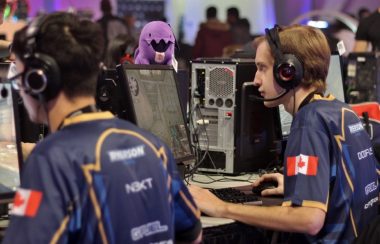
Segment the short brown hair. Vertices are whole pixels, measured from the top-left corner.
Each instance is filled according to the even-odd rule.
[[[81,96],[94,96],[96,91],[96,81],[100,70],[99,66],[102,59],[104,47],[104,41],[100,26],[94,22],[84,19],[80,19],[78,15],[62,12],[56,12],[37,18],[43,18],[42,22],[38,26],[38,30],[35,36],[35,45],[33,53],[39,53],[49,56],[56,61],[60,71],[60,78],[65,94],[70,98]],[[26,48],[30,39],[27,34],[29,26],[28,25],[15,33],[12,46],[12,50],[24,63],[26,54],[31,51]]]
[[[329,66],[331,51],[327,39],[321,30],[310,26],[293,25],[291,26],[279,28],[279,34],[281,45],[281,49],[282,53],[295,55],[303,65],[304,73],[301,83],[306,87],[315,86],[318,92],[324,93],[326,86],[326,80]],[[262,41],[266,40],[266,36],[261,36],[253,41],[253,46],[257,47]],[[272,50],[272,55],[274,58],[274,54]]]

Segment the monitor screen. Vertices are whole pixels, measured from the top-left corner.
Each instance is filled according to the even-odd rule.
[[[1,92],[2,96],[0,96],[0,204],[11,202],[15,191],[20,183],[20,168],[22,164],[22,158],[20,136],[18,115],[17,106],[17,100],[16,93],[12,92],[11,86],[8,82],[7,84],[0,84],[0,88],[4,92]],[[5,88],[7,92],[4,93]]]
[[[193,158],[189,137],[189,132],[184,117],[184,113],[181,106],[176,79],[176,74],[173,68],[163,65],[140,65],[124,64],[117,67],[120,79],[124,80],[128,103],[127,112],[127,119],[144,129],[156,135],[170,147],[178,164]]]
[[[334,52],[331,54],[328,74],[326,80],[327,89],[326,90],[325,95],[331,94],[339,100],[345,102],[344,92],[342,63],[341,58],[338,52]],[[292,117],[289,113],[285,111],[284,106],[280,105],[279,107],[282,133],[285,138],[289,135],[292,121]]]

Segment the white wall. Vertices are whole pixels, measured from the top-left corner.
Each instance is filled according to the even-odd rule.
[[[42,11],[49,12],[57,10],[66,11],[70,8],[73,8],[77,10],[88,10],[92,12],[95,20],[101,17],[100,4],[100,0],[53,0],[55,1],[49,0],[32,0],[30,6],[30,11],[29,16],[34,17],[38,11]],[[117,13],[117,0],[111,0],[112,7],[115,14]]]
[[[199,25],[203,21],[205,21],[205,14],[206,8],[212,5],[216,6],[218,9],[218,18],[223,21],[226,21],[226,12],[228,7],[236,6],[240,11],[240,17],[249,19],[251,26],[251,34],[262,33],[266,27],[272,27],[275,22],[275,15],[274,11],[273,0],[245,0],[231,1],[209,0],[167,0],[166,3],[167,8],[166,11],[166,15],[175,32],[178,33],[179,27],[179,20],[182,15],[184,16],[184,27],[185,35],[183,41],[188,44],[193,45]]]

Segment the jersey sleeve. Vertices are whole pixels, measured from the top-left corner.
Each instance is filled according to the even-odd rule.
[[[168,169],[172,178],[171,191],[173,197],[174,205],[175,217],[174,221],[175,227],[175,235],[176,241],[191,241],[195,240],[198,236],[202,229],[200,219],[200,211],[196,205],[191,195],[179,174],[177,170],[176,164],[174,159],[171,153],[169,153],[169,160]]]
[[[60,237],[60,232],[65,231],[66,216],[70,209],[69,198],[69,189],[63,186],[68,183],[63,177],[62,172],[57,168],[53,164],[58,162],[51,162],[46,156],[38,155],[30,155],[25,164],[22,174],[21,185],[16,193],[13,206],[11,213],[10,223],[5,236],[4,243],[49,243],[55,238]]]
[[[323,211],[327,211],[327,206],[329,186],[330,164],[329,165],[330,149],[329,151],[330,145],[329,138],[321,131],[309,128],[302,127],[292,131],[291,136],[289,137],[284,159],[285,160],[284,175],[285,184],[284,201],[283,205],[288,206],[301,206],[316,207],[322,209]]]

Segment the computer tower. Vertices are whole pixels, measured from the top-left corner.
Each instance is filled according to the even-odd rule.
[[[263,103],[249,99],[253,95],[259,96],[257,89],[253,84],[256,67],[254,61],[250,59],[221,59],[193,60],[191,66],[191,87],[189,116],[190,120],[190,131],[193,146],[200,152],[197,164],[198,170],[203,171],[236,174],[244,172],[252,172],[260,169],[264,169],[276,159],[277,145],[276,141],[281,137],[281,132],[278,112],[277,108],[266,108]]]
[[[380,53],[372,52],[360,52],[356,53],[350,53],[348,57],[347,74],[346,82],[347,88],[347,96],[348,103],[358,103],[371,101],[375,101],[380,102]]]

